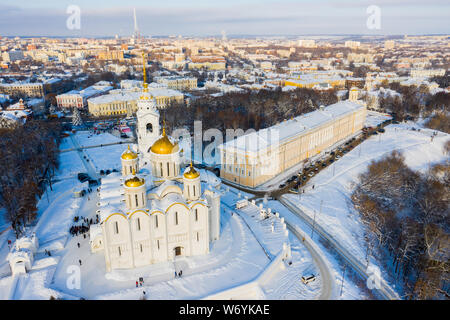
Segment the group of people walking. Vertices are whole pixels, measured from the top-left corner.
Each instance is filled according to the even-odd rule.
[[[90,225],[96,223],[96,225],[99,221],[99,217],[97,213],[95,220],[91,218],[90,219],[78,216],[74,217],[74,222],[76,223],[80,221],[82,221],[82,225],[72,226],[69,230],[72,236],[77,236],[83,234],[84,238],[86,238],[85,234],[89,231],[90,227]]]

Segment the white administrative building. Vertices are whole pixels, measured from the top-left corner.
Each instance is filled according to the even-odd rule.
[[[250,187],[256,187],[298,164],[310,157],[316,155],[340,141],[345,139],[362,129],[366,115],[366,106],[356,101],[347,100],[336,103],[326,107],[322,107],[317,110],[280,123],[272,127],[248,133],[219,146],[221,157],[221,178],[231,182]],[[352,96],[352,100],[357,99]]]

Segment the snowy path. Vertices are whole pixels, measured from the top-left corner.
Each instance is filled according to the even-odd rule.
[[[63,153],[73,151],[75,151],[79,149],[87,149],[96,148],[114,145],[118,145],[130,143],[129,144],[135,143],[135,140],[133,139],[129,139],[127,140],[123,140],[123,141],[107,143],[95,145],[83,146],[70,148],[66,149],[63,149],[59,152]]]
[[[72,142],[77,150],[77,152],[87,171],[91,178],[95,179],[99,179],[99,176],[96,171],[94,167],[91,162],[88,162],[83,156],[83,151],[78,141],[74,136],[74,135],[69,136],[71,137]]]

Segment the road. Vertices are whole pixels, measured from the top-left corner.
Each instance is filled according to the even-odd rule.
[[[318,266],[321,277],[321,284],[322,286],[321,293],[317,300],[329,300],[334,299],[334,288],[335,280],[330,269],[329,265],[320,252],[310,237],[303,233],[303,235],[298,229],[298,227],[292,225],[286,221],[285,222],[288,230],[294,235],[298,238],[299,242],[303,244],[310,253],[315,264]]]
[[[60,150],[60,153],[62,153],[76,150],[78,151],[81,149],[97,148],[100,147],[115,145],[120,144],[135,143],[135,140],[133,139],[128,139],[130,140],[125,140],[117,142],[107,143],[98,145],[84,146],[82,147],[78,145],[79,147],[72,148]],[[72,140],[73,142],[73,135],[71,135]]]
[[[321,281],[322,287],[320,296],[317,297],[318,300],[329,300],[334,299],[334,286],[335,280],[330,269],[329,265],[322,255],[319,248],[317,247],[309,236],[299,230],[299,228],[290,224],[285,220],[286,226],[294,236],[298,239],[299,243],[303,244],[309,252],[314,262],[319,269],[321,277]],[[245,219],[242,219],[253,234],[253,235],[260,245],[268,258],[271,260],[271,258],[264,247],[259,241],[256,236],[248,225],[245,221]],[[228,208],[233,211],[240,216],[238,210],[234,210],[224,202],[220,202]]]
[[[77,140],[74,136],[75,135],[70,135],[72,141],[74,146],[78,153],[80,158],[88,173],[91,178],[98,180],[100,177],[97,173],[94,167],[90,161],[88,162],[84,157],[83,151]]]
[[[345,248],[338,243],[331,235],[322,228],[319,224],[315,223],[314,226],[314,230],[333,247],[336,251],[363,279],[367,280],[371,275],[367,274],[366,270],[367,270],[366,266],[362,263]],[[288,208],[291,212],[295,214],[304,222],[310,227],[312,228],[314,223],[311,218],[307,215],[293,203],[282,196],[278,198],[278,201]],[[396,292],[391,289],[383,279],[380,279],[380,287],[374,289],[379,295],[385,299],[390,300],[396,300],[400,298]]]

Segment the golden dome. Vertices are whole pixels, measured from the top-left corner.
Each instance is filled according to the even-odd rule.
[[[133,177],[125,181],[125,186],[130,187],[139,187],[145,184],[145,180],[138,177],[137,177],[134,169],[133,167],[132,173]]]
[[[157,140],[152,146],[150,150],[154,153],[159,154],[170,154],[172,153],[175,146],[169,139],[165,133],[165,128],[163,128],[163,137]]]
[[[130,160],[138,158],[138,155],[132,151],[131,152],[130,148],[128,144],[128,149],[122,154],[121,158],[124,160]]]
[[[186,172],[185,172],[183,176],[188,179],[194,179],[200,176],[199,172],[197,172],[194,168],[192,164],[192,161],[190,165],[190,170]]]

